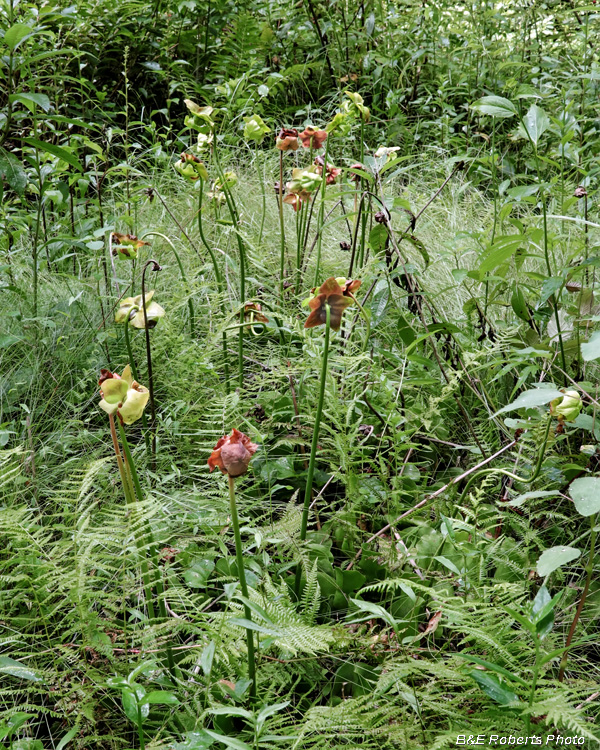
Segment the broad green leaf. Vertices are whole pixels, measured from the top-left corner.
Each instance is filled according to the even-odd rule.
[[[23,140],[29,145],[37,149],[51,154],[66,162],[82,173],[84,168],[72,152],[62,147],[32,138],[27,138]]]
[[[600,477],[582,477],[574,480],[571,484],[569,489],[569,493],[574,502],[576,510],[583,516],[587,517],[600,512]]]
[[[0,677],[3,675],[7,675],[19,679],[23,679],[36,682],[41,682],[42,678],[34,670],[18,661],[12,659],[8,657],[0,657]]]
[[[524,239],[521,235],[509,235],[498,238],[483,258],[479,266],[480,273],[486,273],[491,271],[511,258],[518,249],[522,246]]]
[[[81,727],[76,724],[60,741],[58,745],[56,746],[56,750],[63,750],[69,743],[78,733]]]
[[[517,409],[532,408],[544,405],[558,398],[562,398],[564,394],[557,390],[553,389],[545,389],[539,388],[526,391],[520,394],[517,399],[510,404],[505,406],[496,412],[493,416],[508,412]]]
[[[460,652],[455,655],[466,660],[485,667],[490,670],[515,681],[524,686],[528,686],[527,682],[517,675],[494,663],[488,661],[476,656]]]
[[[51,104],[48,96],[44,94],[28,93],[17,93],[19,94],[14,94],[9,97],[12,102],[19,102],[23,104],[32,112],[34,111],[36,106],[41,108],[45,112],[49,111]]]
[[[157,691],[152,691],[145,696],[141,702],[141,704],[152,704],[173,705],[177,705],[179,702],[178,698],[172,693],[164,690],[155,690]]]
[[[382,224],[377,224],[371,231],[369,234],[368,243],[372,251],[376,254],[382,253],[385,249],[389,238],[389,234],[387,228]]]
[[[17,23],[10,27],[4,34],[4,41],[12,52],[14,51],[18,45],[27,35],[32,33],[33,29],[25,24],[21,23]]]
[[[469,674],[479,685],[486,695],[501,705],[507,705],[519,701],[518,696],[511,690],[501,684],[497,678],[492,675],[476,670],[472,670]]]
[[[203,560],[196,560],[184,573],[184,579],[188,585],[194,588],[204,588],[210,576],[214,569],[215,565],[213,561],[209,559],[205,559]]]
[[[517,110],[514,104],[509,100],[503,97],[491,95],[483,97],[470,106],[474,109],[482,114],[500,118],[507,118],[512,117],[517,114]]]
[[[18,193],[23,193],[27,185],[28,180],[27,175],[19,159],[4,149],[0,147],[0,179],[5,179],[9,186]]]
[[[525,137],[528,137],[536,147],[543,133],[550,127],[550,120],[544,111],[534,103],[523,118],[523,128]]]
[[[566,546],[556,546],[544,551],[538,560],[536,568],[538,576],[545,577],[563,565],[568,563],[576,559],[581,555],[581,551],[577,548]]]
[[[600,331],[595,331],[592,335],[588,342],[581,343],[581,353],[584,361],[591,361],[600,358]]]
[[[196,732],[189,732],[183,735],[183,741],[175,743],[172,747],[172,750],[206,750],[216,741],[203,730]]]
[[[564,283],[563,279],[559,277],[548,277],[543,283],[540,294],[539,305],[543,305],[546,301],[560,290]]]
[[[204,649],[201,656],[200,661],[200,665],[203,671],[205,676],[211,675],[212,668],[216,647],[216,643],[212,640]]]

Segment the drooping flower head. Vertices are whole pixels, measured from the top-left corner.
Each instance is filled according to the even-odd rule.
[[[99,381],[101,400],[98,406],[108,414],[117,413],[122,422],[129,425],[138,420],[142,415],[149,398],[149,390],[133,379],[130,366],[126,365],[121,376],[106,369],[102,369]]]
[[[349,167],[351,178],[354,182],[358,184],[361,179],[361,175],[352,170],[359,170],[363,172],[366,171],[364,164],[358,163],[354,163]]]
[[[326,305],[330,307],[330,327],[334,330],[339,330],[343,314],[347,307],[355,302],[351,295],[352,291],[358,289],[361,283],[359,280],[351,280],[341,279],[343,286],[339,283],[338,279],[331,277],[324,282],[321,286],[308,301],[311,312],[305,323],[304,328],[312,328],[326,323],[327,315]]]
[[[248,436],[234,428],[230,435],[223,436],[217,443],[207,462],[212,473],[214,468],[219,468],[223,474],[227,474],[231,477],[237,477],[243,475],[247,470],[251,459],[258,448],[257,444],[252,443]]]
[[[124,323],[127,319],[134,328],[145,329],[144,312],[144,306],[146,309],[146,316],[148,328],[154,328],[157,324],[159,319],[165,315],[165,310],[151,299],[155,292],[152,290],[145,294],[144,302],[141,294],[134,297],[123,298],[115,315],[115,323]]]
[[[262,143],[266,134],[272,131],[265,123],[259,115],[255,114],[244,118],[245,123],[244,132],[244,136],[247,140],[251,140],[258,144]]]
[[[115,232],[112,232],[112,242],[114,243],[112,249],[112,254],[120,258],[136,260],[138,252],[141,247],[150,245],[150,243],[141,240],[136,236],[132,234],[123,234]]]
[[[256,302],[247,302],[244,307],[244,317],[251,325],[255,323],[268,323],[268,318],[263,314],[261,304]]]
[[[296,168],[292,170],[292,180],[285,185],[289,193],[298,193],[304,191],[311,193],[319,189],[321,182],[320,173],[317,167],[313,166],[304,169],[300,168]]]
[[[356,92],[345,91],[345,95],[349,98],[343,102],[343,108],[349,113],[360,118],[365,122],[369,122],[370,118],[370,110],[364,105],[364,101],[361,95]]]
[[[287,151],[291,150],[295,151],[299,148],[298,133],[297,129],[292,128],[290,129],[282,128],[276,138],[276,147],[281,151]]]
[[[292,206],[295,212],[299,210],[305,202],[310,202],[311,195],[308,191],[302,190],[298,192],[293,192],[287,193],[283,199],[283,203],[287,204]]]
[[[550,403],[550,413],[557,418],[559,422],[566,421],[574,421],[578,416],[583,406],[580,394],[574,390],[566,390],[562,398],[556,399]]]
[[[192,154],[185,152],[181,154],[180,160],[174,163],[174,168],[183,176],[191,181],[197,181],[200,177],[204,180],[208,180],[209,176],[204,164],[199,158]]]
[[[214,122],[212,118],[212,114],[214,110],[211,106],[206,106],[202,107],[189,99],[185,99],[184,102],[190,114],[185,117],[185,125],[207,135],[214,127]]]
[[[335,184],[336,178],[340,175],[342,170],[327,162],[326,171],[326,185]],[[318,175],[322,176],[324,164],[325,164],[324,157],[320,155],[315,158],[314,164]]]
[[[352,125],[352,117],[345,111],[343,112],[338,112],[325,128],[325,130],[328,134],[332,134],[336,133],[342,136],[347,136],[350,132]]]
[[[325,130],[316,129],[309,125],[299,136],[303,147],[307,149],[311,148],[315,150],[321,149],[328,135]]]

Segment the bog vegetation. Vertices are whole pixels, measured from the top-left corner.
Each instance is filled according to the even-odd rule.
[[[178,749],[454,748],[458,735],[564,736],[598,747],[600,589],[596,553],[600,506],[598,234],[598,11],[584,0],[365,1],[191,0],[43,2],[2,0],[0,82],[0,746],[14,750],[159,748]]]

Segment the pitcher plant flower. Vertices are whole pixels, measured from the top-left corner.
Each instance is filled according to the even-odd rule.
[[[230,434],[222,437],[218,441],[207,462],[212,473],[214,468],[219,468],[223,474],[227,474],[231,477],[237,477],[246,473],[251,459],[258,448],[258,445],[252,442],[248,436],[234,428]]]
[[[571,422],[575,420],[581,412],[582,406],[582,400],[580,394],[574,390],[566,390],[562,398],[555,399],[550,404],[550,414],[558,419],[559,422],[567,421]]]
[[[248,140],[254,141],[257,144],[261,144],[266,135],[271,132],[271,128],[269,128],[258,114],[255,114],[244,118],[245,125],[244,128],[244,137]]]
[[[361,282],[343,279],[343,288],[335,277],[331,277],[324,282],[318,290],[313,290],[313,295],[308,301],[311,312],[304,325],[307,329],[326,324],[327,320],[327,306],[329,308],[330,327],[337,332],[341,325],[342,317],[345,309],[355,301],[351,292],[359,288]]]
[[[151,245],[149,243],[141,240],[136,236],[132,234],[123,234],[116,232],[112,232],[111,237],[112,242],[115,243],[112,247],[112,255],[120,258],[136,260],[140,247]]]
[[[185,125],[200,132],[210,132],[214,127],[214,120],[212,119],[213,107],[209,106],[202,107],[189,99],[185,99],[184,102],[190,114],[185,117]]]
[[[133,379],[130,365],[126,365],[121,376],[106,369],[101,370],[101,376],[99,381],[101,400],[98,406],[109,415],[117,414],[123,423],[129,425],[141,418],[149,398],[149,393],[148,389]]]
[[[356,92],[345,91],[345,95],[349,98],[342,105],[347,112],[356,116],[363,120],[365,123],[370,121],[370,110],[364,105],[364,101],[362,96]]]
[[[288,129],[282,128],[276,138],[276,148],[283,152],[292,150],[295,151],[299,149],[298,133],[297,129],[291,128]]]
[[[145,329],[144,308],[145,309],[148,328],[155,328],[160,318],[165,315],[165,311],[162,307],[152,300],[155,291],[151,290],[145,294],[143,301],[141,294],[134,297],[129,297],[122,300],[118,309],[115,315],[115,322],[119,324],[129,320],[131,326],[138,329]]]
[[[287,193],[283,199],[283,203],[287,204],[292,206],[295,212],[301,209],[302,205],[306,202],[310,201],[311,196],[309,192],[305,191],[300,191],[296,193]]]
[[[322,148],[324,143],[328,136],[328,131],[317,129],[311,126],[308,126],[298,136],[304,148],[318,150]]]
[[[341,174],[342,170],[327,162],[326,169],[326,185],[334,184],[338,176]],[[322,176],[325,163],[324,157],[319,155],[315,159],[314,163],[317,175]]]
[[[209,176],[205,164],[197,157],[193,154],[183,152],[179,160],[173,165],[177,172],[190,181],[194,182],[201,178],[204,180],[208,180]]]

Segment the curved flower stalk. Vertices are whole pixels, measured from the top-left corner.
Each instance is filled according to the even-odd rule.
[[[345,309],[353,303],[354,299],[351,293],[360,287],[362,281],[342,279],[345,285],[341,286],[336,278],[331,277],[324,282],[308,301],[311,312],[304,325],[306,329],[313,328],[325,324],[325,337],[324,341],[321,368],[319,394],[314,422],[312,442],[305,491],[300,533],[300,540],[305,541],[307,532],[308,516],[312,492],[317,451],[324,399],[328,360],[330,335],[330,330],[339,330]],[[301,571],[300,564],[296,570],[295,589],[296,597],[300,597]]]
[[[243,551],[235,495],[234,479],[246,473],[251,459],[258,447],[248,436],[234,428],[230,434],[220,438],[207,461],[211,472],[217,468],[228,477],[231,520],[234,533],[236,552],[236,561],[241,591],[244,598],[244,606],[245,618],[252,623],[252,613],[247,603],[248,599],[248,590],[244,565]],[[248,654],[248,672],[251,683],[251,696],[255,697],[256,691],[255,654],[253,630],[247,627],[246,631]]]
[[[159,232],[151,231],[144,234],[144,237],[149,236],[159,236],[168,243],[174,255],[180,271],[181,277],[187,287],[189,296],[188,299],[188,306],[190,317],[190,333],[193,338],[195,335],[195,321],[194,308],[192,298],[192,289],[189,283],[180,257],[172,241],[165,235]]]
[[[152,465],[154,472],[156,469],[156,412],[154,396],[154,387],[150,339],[149,330],[156,325],[156,321],[151,325],[149,306],[142,305],[143,323],[143,327],[145,331],[146,354],[150,405],[152,418],[151,422],[152,436]],[[145,275],[150,266],[155,273],[163,269],[154,259],[150,259],[145,263],[142,273],[141,285],[142,289],[142,299],[147,300],[148,296],[145,291]],[[164,315],[164,310],[157,305],[156,306]],[[153,293],[149,293],[151,298]]]

